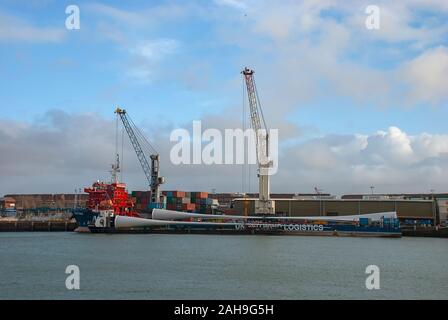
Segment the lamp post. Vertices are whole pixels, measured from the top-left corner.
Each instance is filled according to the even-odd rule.
[[[438,210],[436,198],[434,192],[436,191],[433,189],[430,190],[431,194],[431,199],[433,203],[433,222],[436,227],[437,225],[437,220],[438,214],[437,210]]]
[[[321,194],[323,190],[316,187],[314,189],[316,192],[318,196],[319,200],[319,214],[320,216],[324,215],[322,213],[322,196]]]

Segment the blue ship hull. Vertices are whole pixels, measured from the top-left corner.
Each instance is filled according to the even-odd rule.
[[[181,220],[176,224],[168,224],[167,220],[167,225],[159,224],[151,225],[151,219],[138,219],[133,226],[115,228],[111,227],[105,228],[89,226],[90,232],[107,233],[186,233],[209,234],[258,234],[281,235],[304,235],[327,236],[385,237],[401,237],[401,230],[398,222],[384,223],[374,223],[367,225],[361,225],[348,222],[314,223],[285,221],[253,221],[247,222],[243,221],[232,223],[210,223],[205,222],[194,224],[187,222],[183,225]]]
[[[93,210],[82,208],[78,208],[80,209],[74,209],[72,212],[75,219],[78,225],[78,227],[83,228],[88,228],[89,224],[92,224],[98,215],[100,213],[96,212],[92,211]]]
[[[198,231],[202,230],[206,233],[209,231],[225,230],[230,232],[239,233],[266,234],[299,235],[335,236],[356,236],[379,237],[402,237],[401,228],[398,226],[375,226],[371,225],[367,226],[358,226],[351,224],[328,224],[324,225],[320,224],[305,224],[283,223],[277,224],[269,223],[253,224],[249,223],[233,227],[202,226],[198,225],[194,226],[171,226],[165,229],[169,230]]]

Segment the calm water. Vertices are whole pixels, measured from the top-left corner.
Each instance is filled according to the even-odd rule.
[[[127,299],[369,299],[410,298],[423,299],[446,299],[448,295],[448,239],[403,238],[399,239],[278,236],[157,235],[99,235],[68,233],[0,233],[0,299],[98,299],[102,298]],[[65,288],[65,267],[72,264],[79,265],[81,277],[81,290],[70,291]],[[380,290],[366,290],[365,285],[365,267],[373,263],[381,268]]]

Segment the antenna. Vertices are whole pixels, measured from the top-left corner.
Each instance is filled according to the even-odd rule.
[[[111,172],[112,178],[112,183],[118,183],[118,172],[119,174],[121,170],[120,168],[120,164],[119,155],[117,152],[116,157],[116,163],[111,165],[112,168],[110,172]]]

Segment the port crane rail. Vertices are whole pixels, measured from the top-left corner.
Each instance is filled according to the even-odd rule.
[[[132,145],[146,177],[149,183],[150,188],[151,192],[151,203],[161,203],[160,190],[160,185],[164,183],[164,177],[159,176],[159,154],[155,153],[150,155],[151,165],[150,165],[144,152],[143,151],[136,134],[131,124],[132,122],[127,115],[127,111],[116,107],[115,113],[120,117],[124,127],[128,135]]]
[[[269,180],[270,170],[273,166],[273,161],[269,159],[269,135],[258,95],[254,78],[254,71],[246,67],[241,73],[244,75],[249,102],[250,109],[251,125],[255,135],[256,151],[258,168],[259,188],[259,198],[256,202],[255,207],[256,213],[264,215],[270,215],[275,214],[275,205],[274,201],[270,199],[270,184]]]

